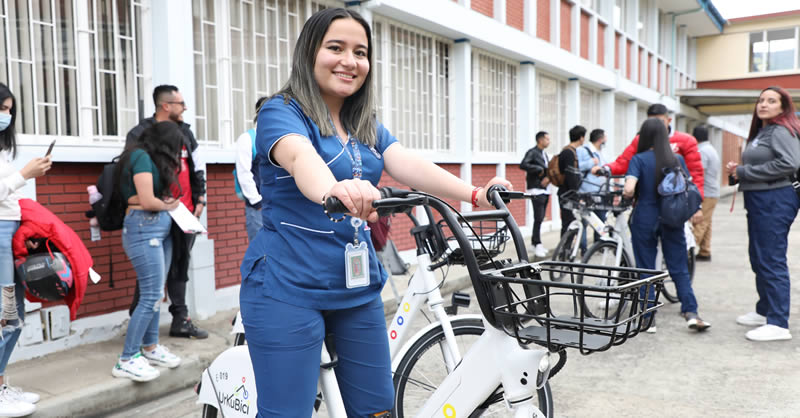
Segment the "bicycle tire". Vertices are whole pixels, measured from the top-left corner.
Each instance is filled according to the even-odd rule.
[[[662,292],[663,296],[671,303],[675,303],[679,302],[676,289],[670,275],[664,280],[664,284]],[[690,283],[693,281],[695,270],[695,259],[694,248],[690,248],[687,252],[688,264]],[[667,270],[665,261],[662,261],[662,270]]]
[[[418,363],[430,350],[444,341],[444,332],[441,325],[430,330],[415,342],[402,359],[394,375],[395,401],[392,416],[398,418],[406,416],[412,417],[417,415],[417,411],[406,411],[413,405],[405,403],[419,402],[414,406],[418,409],[436,388],[433,383],[439,383],[448,375],[444,367],[439,367],[436,372],[443,372],[432,379],[427,376],[422,380],[414,378],[416,366],[425,367]],[[475,319],[458,319],[451,322],[455,337],[471,335],[477,337],[484,332],[482,321]],[[539,408],[547,418],[553,418],[553,403],[552,392],[548,382],[537,393]],[[417,397],[407,392],[409,386],[417,386],[425,391],[423,395]],[[494,398],[498,398],[497,391],[484,403],[492,403],[502,400],[502,396],[495,402]],[[440,353],[437,358],[431,359],[433,364],[444,365]],[[505,409],[501,402],[496,405]],[[434,352],[440,352],[439,350],[431,350]],[[440,376],[441,380],[437,380]]]
[[[626,303],[614,303],[611,301],[607,304],[603,293],[592,293],[593,297],[589,297],[582,291],[578,291],[578,298],[583,308],[585,315],[595,318],[604,318],[602,319],[614,318],[624,307]],[[582,264],[602,265],[609,266],[615,266],[616,262],[616,253],[618,246],[617,241],[598,241],[592,245],[581,260]],[[592,258],[603,250],[610,250],[612,264],[605,264]],[[633,261],[629,259],[627,253],[623,250],[619,267],[634,267]],[[583,285],[584,279],[583,275],[576,275],[576,282]],[[603,257],[603,261],[609,260],[607,257]],[[593,283],[599,285],[603,283]]]
[[[574,260],[572,253],[575,245],[578,245],[577,229],[568,229],[561,238],[552,256],[552,261],[567,262],[573,262]],[[559,282],[564,280],[570,270],[565,268],[564,270],[556,269],[549,271],[550,280],[554,282]]]

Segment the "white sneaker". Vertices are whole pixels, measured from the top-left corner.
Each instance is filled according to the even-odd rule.
[[[649,327],[645,332],[649,334],[655,334],[657,331],[657,327],[654,325],[653,325]]]
[[[749,312],[749,313],[737,317],[736,322],[739,324],[747,326],[759,326],[766,325],[766,317],[759,314],[755,312]]]
[[[149,364],[148,360],[144,358],[141,354],[137,353],[129,361],[124,361],[120,359],[112,370],[112,375],[115,377],[122,377],[129,378],[138,382],[145,382],[153,380],[160,376],[160,372]]]
[[[11,397],[13,399],[28,403],[33,404],[37,403],[40,399],[40,395],[31,392],[27,392],[23,391],[19,388],[8,385],[3,385],[0,389],[5,392],[7,396]]]
[[[792,337],[788,329],[769,324],[766,324],[747,332],[745,336],[748,340],[755,341],[767,341],[790,340]]]
[[[543,258],[547,256],[547,250],[541,243],[536,245],[534,250],[534,254],[536,257]]]
[[[36,406],[31,403],[24,402],[16,399],[9,395],[6,390],[0,391],[0,417],[23,417],[31,414],[36,410]]]
[[[156,345],[156,349],[149,351],[142,349],[142,355],[150,362],[158,366],[161,366],[169,368],[175,368],[179,366],[181,362],[181,358],[171,353],[164,345]]]

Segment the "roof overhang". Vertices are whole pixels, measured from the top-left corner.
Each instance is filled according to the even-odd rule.
[[[680,89],[675,92],[681,103],[694,107],[702,113],[712,116],[740,114],[751,114],[762,90],[718,89]],[[788,91],[792,97],[793,101],[797,102],[800,98],[800,89],[789,89]]]
[[[676,25],[685,26],[690,37],[707,36],[721,33],[726,21],[715,7],[711,0],[656,0],[656,6],[669,16],[674,16]]]

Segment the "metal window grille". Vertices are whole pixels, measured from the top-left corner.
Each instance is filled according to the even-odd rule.
[[[580,124],[584,126],[587,130],[587,141],[588,139],[588,133],[597,128],[604,129],[599,118],[598,100],[598,96],[596,92],[587,88],[580,88],[580,101],[581,105],[580,114]]]
[[[472,146],[474,151],[496,153],[515,153],[517,148],[518,127],[517,114],[519,88],[517,79],[518,65],[509,61],[482,51],[476,50],[472,54],[473,69],[472,73],[473,95],[473,135]]]
[[[553,154],[560,152],[561,148],[569,143],[568,138],[568,132],[566,124],[566,82],[540,74],[537,76],[538,92],[538,102],[540,130],[548,132],[554,147],[551,147]]]
[[[375,50],[373,56],[375,68],[374,76],[376,89],[377,109],[379,118],[395,136],[401,139],[406,147],[412,149],[430,151],[449,151],[451,146],[450,129],[449,81],[448,76],[451,42],[408,26],[384,19],[375,19],[373,26]]]
[[[193,16],[193,38],[195,81],[195,130],[198,141],[219,141],[219,85],[218,52],[216,35],[217,23],[216,16],[219,12],[214,1],[207,0],[203,1],[197,0],[192,2]]]

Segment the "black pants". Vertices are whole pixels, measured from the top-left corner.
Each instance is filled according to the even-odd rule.
[[[188,308],[186,304],[186,284],[188,281],[188,272],[190,256],[195,240],[195,234],[185,234],[173,221],[170,232],[170,237],[173,243],[171,264],[166,281],[167,294],[171,303],[169,307],[169,311],[173,317],[173,324],[188,318]],[[137,283],[134,296],[129,312],[131,315],[139,300],[139,288]]]
[[[549,194],[540,194],[531,198],[531,202],[533,210],[533,228],[531,238],[531,242],[533,246],[541,244],[541,239],[540,235],[541,225],[545,217],[548,201],[549,203]]]

